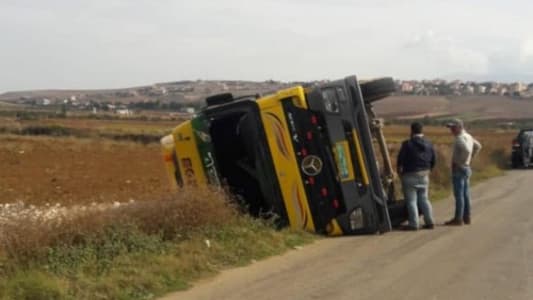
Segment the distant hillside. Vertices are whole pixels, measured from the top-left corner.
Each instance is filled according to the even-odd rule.
[[[48,90],[11,92],[0,95],[0,103],[23,104],[40,105],[59,104],[68,99],[69,105],[74,103],[80,107],[92,107],[96,103],[121,103],[125,104],[157,101],[161,103],[177,103],[188,105],[202,101],[207,96],[219,93],[230,92],[237,96],[244,95],[263,94],[302,83],[288,83],[273,81],[256,82],[246,81],[182,81],[162,83],[146,86],[107,90]],[[427,96],[404,95],[389,97],[374,104],[379,115],[388,118],[416,118],[458,115],[466,119],[533,119],[533,100],[513,98],[508,96],[493,96],[489,95],[467,96]]]
[[[272,81],[259,82],[241,81],[180,81],[176,82],[160,83],[153,85],[120,89],[100,90],[47,90],[27,91],[9,92],[0,95],[0,101],[4,101],[22,103],[34,102],[41,103],[46,100],[54,104],[59,103],[65,100],[73,100],[81,103],[88,102],[100,102],[131,103],[149,101],[191,103],[199,101],[210,95],[226,92],[231,92],[237,95],[257,94],[258,93],[262,94],[286,87],[292,84]]]
[[[509,119],[533,119],[533,100],[518,99],[502,96],[470,96],[452,97],[430,96],[394,96],[382,100],[375,103],[375,107],[378,114],[386,118],[416,118],[446,116],[460,116],[467,120]]]

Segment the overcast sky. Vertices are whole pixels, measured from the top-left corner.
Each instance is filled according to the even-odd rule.
[[[0,0],[0,91],[53,88],[112,88],[188,79],[296,80],[329,79],[355,74],[365,78],[389,75],[405,79],[434,78],[438,77],[483,80],[490,79],[506,81],[518,80],[533,81],[533,1],[457,0],[444,1],[428,0],[268,0],[85,0]]]

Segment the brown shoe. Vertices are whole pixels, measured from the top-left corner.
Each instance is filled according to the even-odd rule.
[[[471,219],[468,215],[468,217],[464,217],[463,220],[464,224],[469,225],[471,224]]]
[[[444,225],[449,226],[459,226],[463,225],[463,220],[459,220],[454,218],[444,223]]]

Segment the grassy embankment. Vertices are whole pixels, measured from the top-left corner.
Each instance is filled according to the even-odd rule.
[[[6,222],[0,228],[0,299],[149,299],[167,292],[187,288],[192,281],[215,273],[225,268],[243,265],[254,260],[281,253],[296,246],[312,241],[313,237],[306,233],[287,230],[277,231],[268,223],[239,215],[220,191],[193,191],[168,199],[137,203],[103,211],[81,212],[61,220],[38,217],[34,214],[13,217],[14,223]]]

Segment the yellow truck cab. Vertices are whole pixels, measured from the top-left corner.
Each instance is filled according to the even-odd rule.
[[[207,107],[191,119],[177,126],[171,134],[162,139],[165,163],[172,183],[175,187],[207,185],[223,185],[228,187],[233,194],[244,202],[253,216],[275,215],[281,223],[292,227],[330,235],[371,233],[389,231],[393,225],[405,219],[405,210],[402,203],[387,199],[372,143],[372,136],[361,88],[355,75],[339,80],[312,87],[295,86],[263,97],[247,97],[235,98],[229,93],[206,98]],[[382,98],[394,90],[394,82],[390,79],[377,86],[369,97]]]

